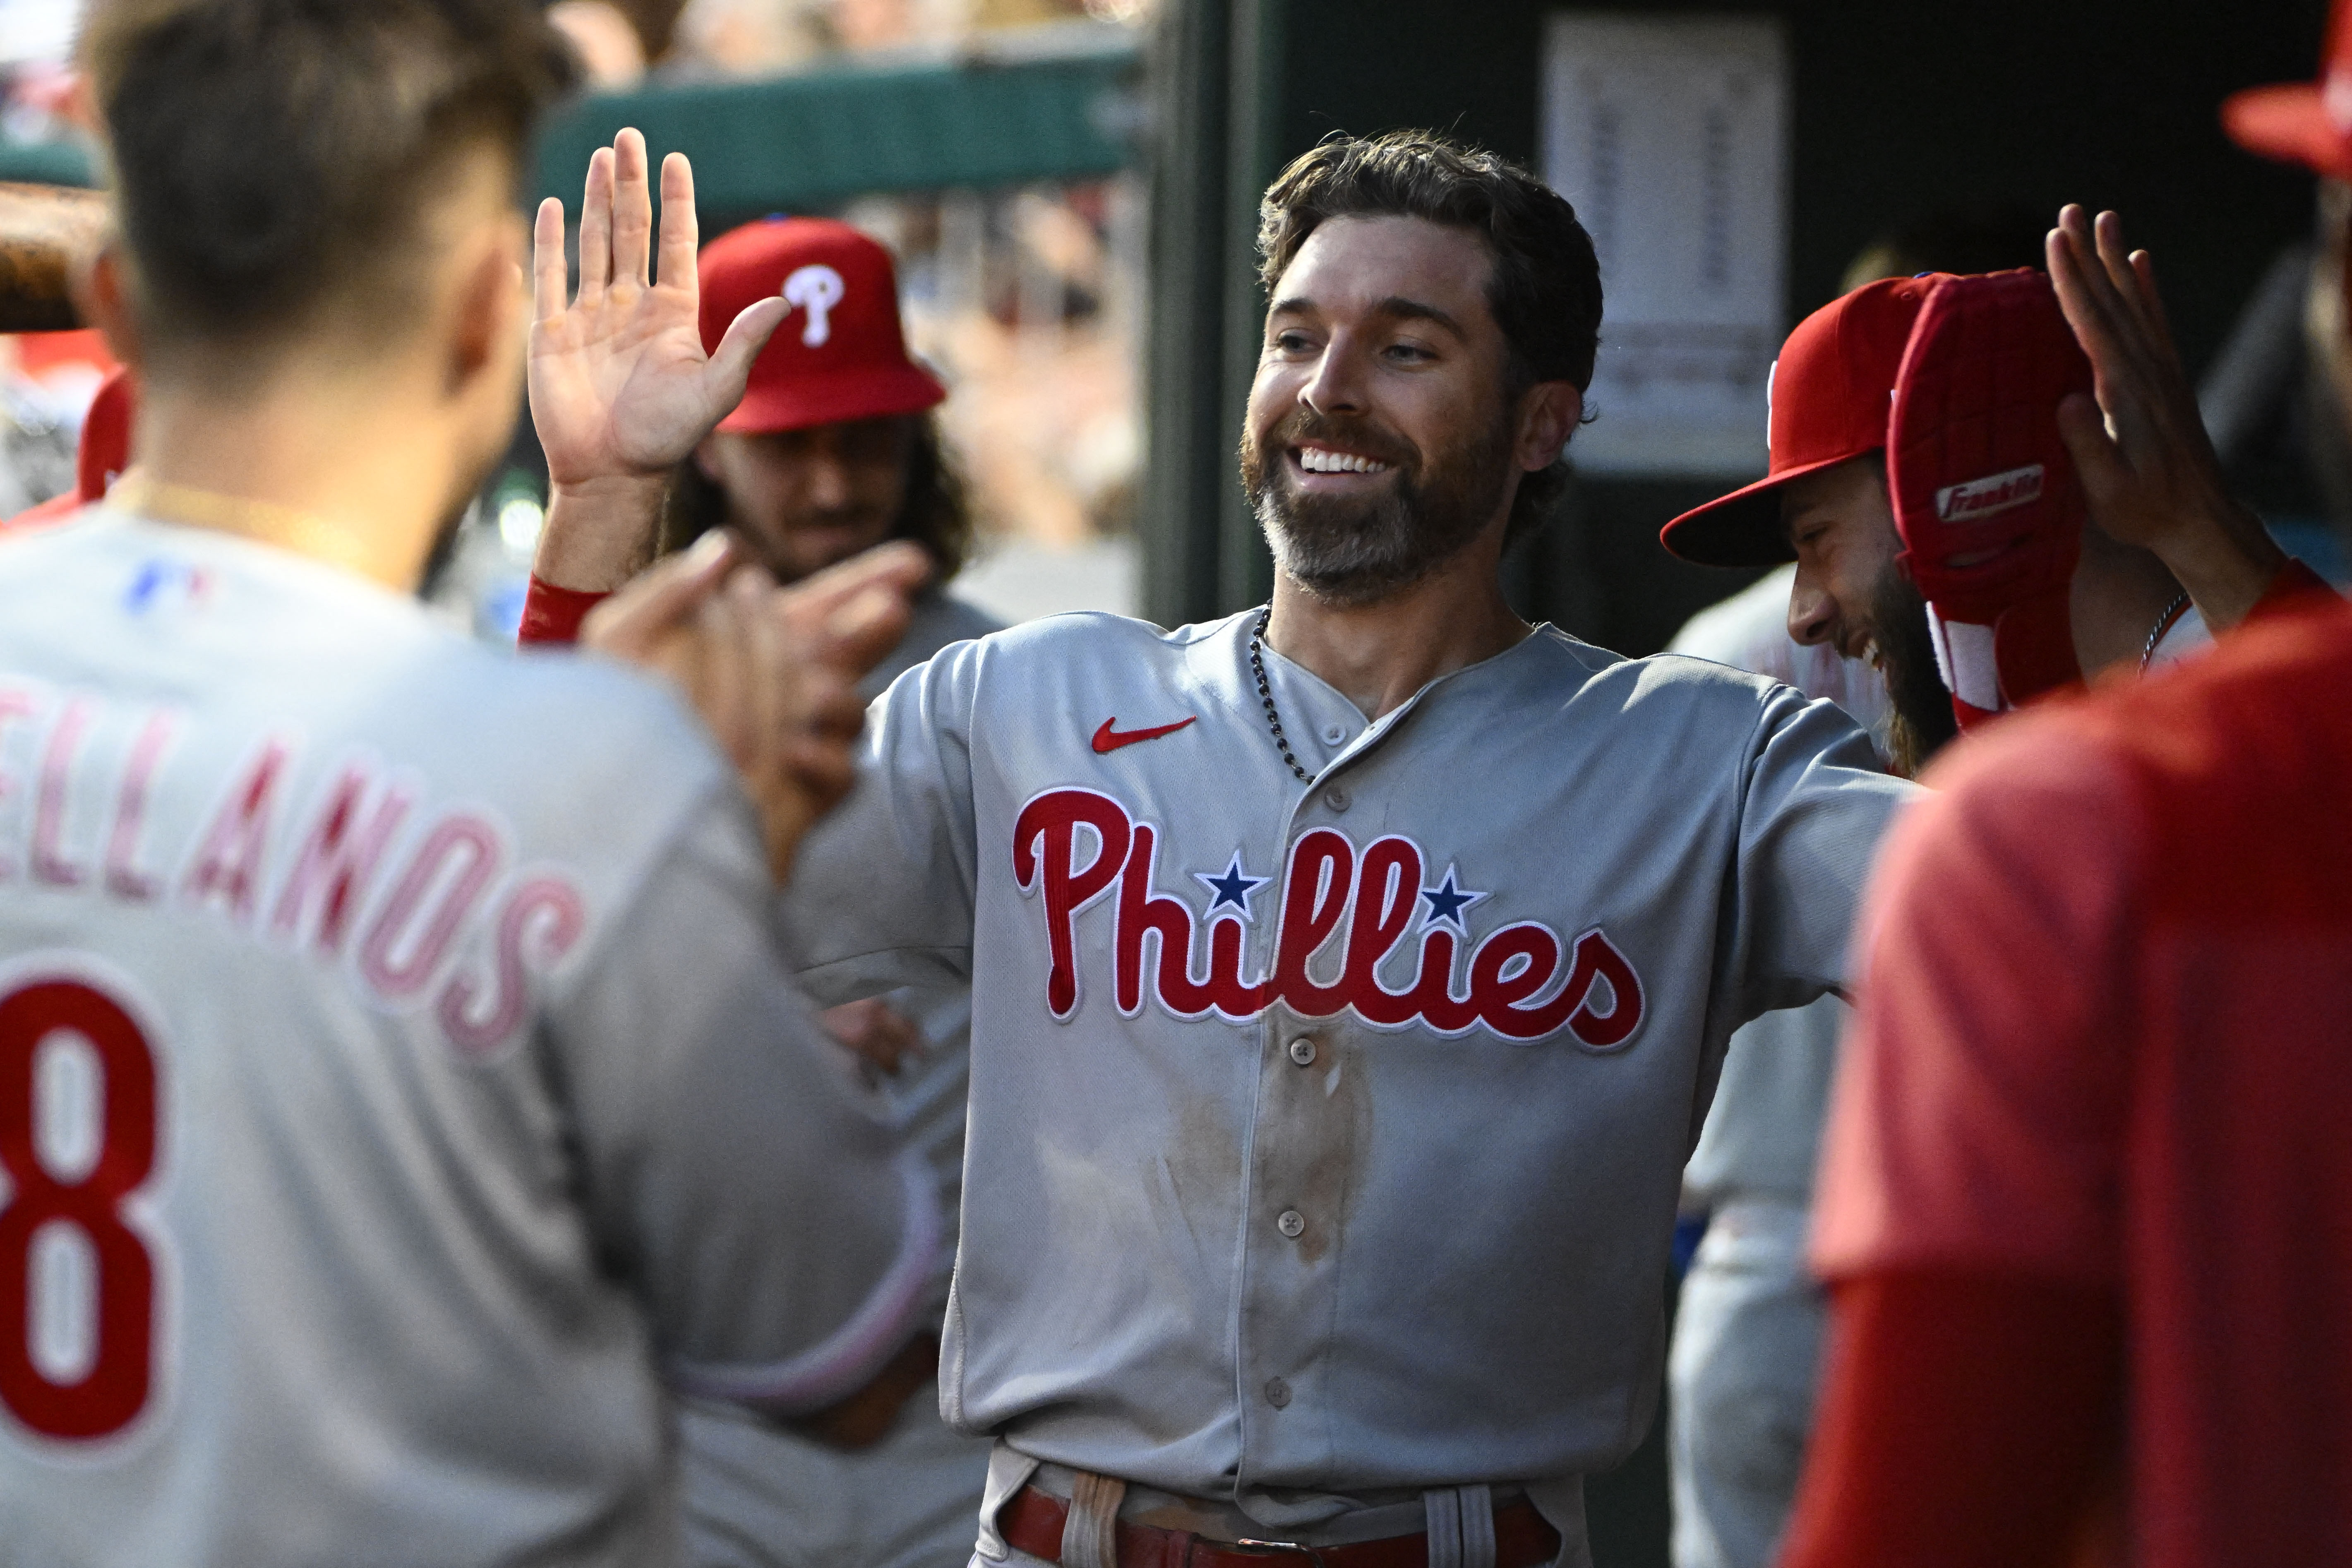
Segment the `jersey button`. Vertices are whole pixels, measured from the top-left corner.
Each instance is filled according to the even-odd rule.
[[[1265,1386],[1265,1397],[1271,1405],[1277,1409],[1285,1408],[1291,1401],[1291,1389],[1284,1379],[1276,1377],[1268,1381]]]
[[[1343,726],[1335,723],[1326,727],[1322,732],[1323,739],[1327,743],[1336,746],[1340,744],[1346,740],[1347,732]]]
[[[1350,798],[1345,790],[1335,786],[1326,792],[1324,799],[1327,805],[1334,812],[1344,812],[1349,808]]]
[[[1312,1065],[1317,1058],[1317,1046],[1311,1038],[1301,1037],[1291,1041],[1288,1047],[1288,1056],[1297,1065],[1303,1068]]]
[[[1306,1222],[1303,1215],[1296,1210],[1285,1210],[1277,1217],[1277,1228],[1284,1237],[1294,1239],[1301,1236],[1306,1227]]]

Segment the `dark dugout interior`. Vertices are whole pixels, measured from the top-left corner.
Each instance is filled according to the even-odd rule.
[[[2152,5],[2129,0],[1918,0],[1899,4],[1793,2],[1740,8],[1636,2],[1591,9],[1614,16],[1772,16],[1783,19],[1791,63],[1789,325],[1834,297],[1848,262],[1874,237],[1948,209],[2025,206],[2052,217],[2066,200],[2118,209],[2135,243],[2151,249],[2190,372],[2204,372],[2280,249],[2310,233],[2315,184],[2306,173],[2258,161],[2227,142],[2216,118],[2221,100],[2240,87],[2315,77],[2326,10],[2319,0],[2257,0],[2231,7]],[[1166,625],[1225,614],[1265,597],[1271,565],[1238,489],[1233,457],[1263,308],[1249,254],[1256,195],[1282,163],[1329,132],[1436,126],[1537,166],[1543,23],[1569,7],[1499,0],[1187,0],[1168,9],[1153,47],[1154,246],[1144,532],[1145,615]],[[1716,480],[1589,479],[1570,487],[1549,530],[1510,563],[1521,610],[1630,656],[1656,651],[1692,612],[1738,588],[1747,575],[1675,563],[1654,542],[1664,520],[1725,487]]]

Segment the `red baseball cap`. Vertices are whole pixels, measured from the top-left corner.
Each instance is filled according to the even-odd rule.
[[[126,369],[117,366],[100,384],[87,413],[79,442],[76,492],[82,502],[92,503],[103,500],[113,483],[130,466],[132,422],[135,410],[135,392]]]
[[[1798,478],[1886,446],[1891,397],[1912,329],[1928,294],[1948,275],[1929,272],[1914,278],[1881,279],[1848,293],[1806,318],[1789,336],[1771,374],[1768,423],[1769,465],[1767,477],[1675,519],[1661,531],[1661,542],[1672,554],[1699,563],[1727,566],[1767,566],[1794,558],[1780,521],[1779,488]]]
[[[2352,5],[2339,0],[2333,10],[2323,58],[2325,62],[2320,81],[2264,86],[2241,91],[2225,100],[2220,113],[2225,131],[2242,148],[2264,157],[2305,164],[2323,175],[2340,180],[2352,180]]]
[[[100,384],[87,413],[79,442],[76,487],[0,522],[0,530],[33,527],[70,518],[84,507],[104,500],[113,482],[128,468],[135,395],[126,369],[117,365]]]
[[[926,410],[945,400],[945,387],[907,355],[899,317],[894,266],[885,248],[846,224],[819,217],[773,217],[730,231],[699,253],[700,330],[706,352],[713,352],[737,315],[760,300],[781,293],[793,307],[752,365],[745,395],[717,428],[736,434],[794,429]]]

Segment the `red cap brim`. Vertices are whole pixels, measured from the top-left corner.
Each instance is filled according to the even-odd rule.
[[[718,426],[720,431],[737,434],[772,433],[925,411],[943,402],[947,390],[932,376],[913,364],[877,370],[863,368],[829,376],[800,376],[751,385],[740,404]]]
[[[2310,82],[2261,87],[2242,91],[2224,100],[2220,115],[2226,132],[2240,146],[2260,156],[2305,165],[2324,175],[2341,180],[2352,180],[2352,142],[2335,125],[2323,106],[2320,87]]]
[[[1820,459],[1775,473],[1675,518],[1661,530],[1660,542],[1670,553],[1695,563],[1729,567],[1773,566],[1796,559],[1781,520],[1779,489],[1810,473],[1851,460],[1852,454]]]

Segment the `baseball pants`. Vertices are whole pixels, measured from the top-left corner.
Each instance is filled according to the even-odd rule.
[[[1768,1568],[1788,1521],[1813,1417],[1815,1386],[1826,1316],[1826,1299],[1804,1265],[1809,1208],[1773,1199],[1741,1199],[1717,1208],[1682,1288],[1669,1363],[1674,1563],[1676,1568]]]
[[[688,1405],[681,1418],[684,1562],[691,1568],[958,1568],[971,1558],[991,1445],[989,1439],[961,1436],[943,1425],[934,1400],[921,1394],[908,1400],[887,1436],[874,1447],[849,1453],[804,1439],[749,1413],[714,1405]]]

